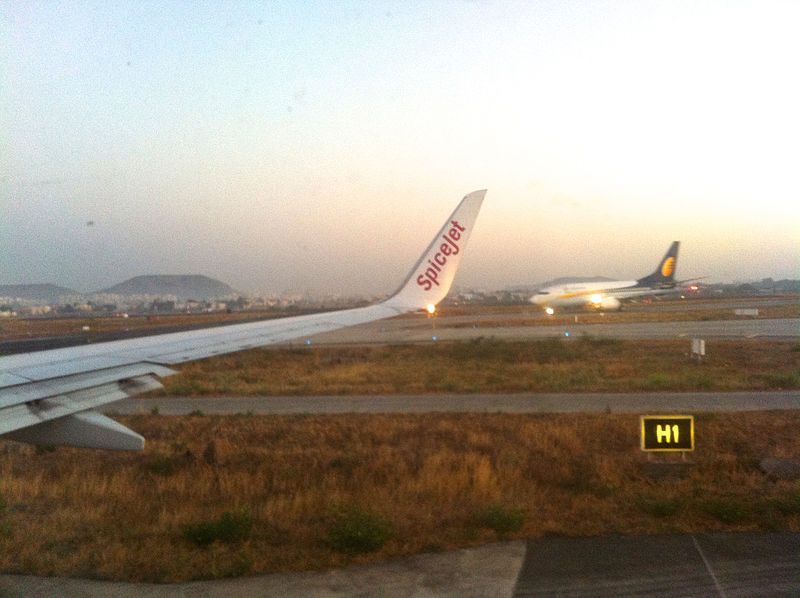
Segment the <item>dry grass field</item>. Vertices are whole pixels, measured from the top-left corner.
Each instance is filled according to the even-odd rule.
[[[180,374],[164,379],[165,389],[158,393],[175,396],[268,395],[413,394],[442,393],[697,391],[800,389],[800,344],[749,340],[737,341],[707,341],[707,360],[698,366],[688,357],[689,341],[623,341],[608,339],[577,338],[568,340],[515,341],[477,340],[464,342],[419,345],[258,349],[181,365]]]
[[[145,453],[119,453],[70,449],[44,450],[0,441],[0,572],[129,580],[172,581],[293,570],[318,569],[480,544],[501,538],[616,533],[670,533],[730,530],[800,530],[800,483],[772,480],[757,468],[761,457],[800,457],[800,413],[700,415],[696,419],[696,448],[689,463],[661,479],[638,448],[639,418],[628,415],[487,415],[219,417],[132,416],[119,419],[149,438]]]

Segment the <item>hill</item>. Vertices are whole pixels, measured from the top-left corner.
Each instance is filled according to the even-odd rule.
[[[0,297],[4,297],[18,300],[51,303],[57,302],[60,297],[80,295],[82,294],[72,289],[52,284],[18,284],[16,285],[0,285]]]
[[[228,297],[238,294],[236,290],[225,283],[202,275],[144,275],[135,277],[98,292],[101,293],[124,295],[176,296],[179,300],[191,299],[204,300]]]

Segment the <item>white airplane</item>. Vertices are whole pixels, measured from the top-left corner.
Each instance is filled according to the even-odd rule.
[[[531,302],[544,308],[549,315],[553,314],[556,307],[573,307],[592,308],[607,311],[620,310],[622,300],[638,296],[665,294],[676,291],[677,285],[686,281],[675,281],[674,277],[676,269],[680,241],[674,241],[653,273],[637,280],[586,282],[547,287],[539,290],[530,298]]]
[[[384,301],[367,307],[265,321],[210,328],[0,357],[0,437],[28,443],[122,450],[142,450],[145,438],[93,409],[108,403],[161,387],[157,378],[175,374],[169,365],[291,340],[424,309],[431,311],[448,294],[486,192],[481,190],[466,195],[419,259],[398,291]]]

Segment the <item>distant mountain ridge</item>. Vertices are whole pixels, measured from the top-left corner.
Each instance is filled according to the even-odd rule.
[[[221,281],[202,275],[144,275],[134,277],[116,285],[97,292],[104,294],[127,295],[174,296],[180,300],[194,299],[199,300],[204,300],[228,297],[239,294],[236,290]]]
[[[47,283],[49,284],[30,284],[0,285],[0,297],[5,297],[29,301],[38,301],[48,303],[57,301],[61,297],[82,295],[77,291],[64,287]]]

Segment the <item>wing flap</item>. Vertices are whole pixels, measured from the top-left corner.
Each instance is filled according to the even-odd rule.
[[[47,398],[15,405],[2,409],[2,419],[0,419],[0,435],[61,418],[83,411],[87,411],[108,403],[162,387],[159,381],[151,375],[146,375],[118,381]]]
[[[0,389],[0,408],[8,407],[41,399],[65,394],[82,389],[92,388],[122,380],[151,375],[162,377],[169,376],[177,372],[161,365],[149,363],[137,363],[130,365],[104,369],[58,378],[15,385]]]

